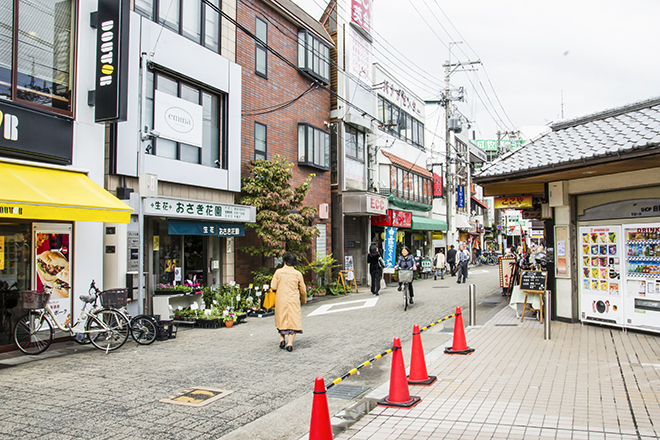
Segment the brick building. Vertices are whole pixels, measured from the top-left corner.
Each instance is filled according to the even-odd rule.
[[[319,209],[314,221],[320,232],[311,249],[312,258],[322,257],[331,252],[331,232],[328,206],[331,200],[330,169],[330,128],[329,55],[332,39],[322,25],[289,0],[238,0],[237,5],[237,23],[245,29],[238,29],[236,37],[236,63],[242,67],[242,137],[241,144],[242,176],[248,176],[247,163],[256,158],[271,160],[278,154],[294,164],[292,186],[298,186],[314,172],[315,176],[304,204]],[[251,283],[253,270],[264,265],[273,266],[272,259],[249,255],[237,250],[235,257],[235,276],[239,284]],[[245,236],[236,240],[236,248],[256,243],[259,238],[248,228]]]

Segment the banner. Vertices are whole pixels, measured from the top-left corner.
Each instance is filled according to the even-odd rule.
[[[457,187],[458,201],[458,207],[460,208],[464,208],[465,206],[465,187],[463,186],[459,186]]]
[[[384,255],[384,259],[386,267],[383,269],[383,273],[394,273],[394,267],[396,264],[396,250],[397,228],[385,228]]]
[[[434,198],[438,198],[443,197],[443,183],[442,176],[437,174],[438,173],[433,173],[433,196]]]

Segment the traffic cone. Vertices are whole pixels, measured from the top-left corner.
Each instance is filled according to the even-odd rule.
[[[456,307],[456,314],[454,331],[453,340],[453,347],[445,347],[445,354],[460,354],[469,355],[476,350],[468,347],[466,343],[465,333],[464,328],[461,311],[460,307]]]
[[[421,402],[421,398],[417,396],[410,396],[406,378],[405,367],[401,347],[400,338],[394,337],[392,357],[392,365],[390,383],[389,395],[376,403],[379,406],[398,408],[411,408]]]
[[[411,357],[410,372],[407,383],[410,385],[423,386],[429,386],[437,380],[437,376],[428,376],[421,339],[419,326],[415,323],[413,331],[412,350]]]
[[[332,440],[333,436],[328,406],[324,381],[323,377],[317,377],[315,380],[313,404],[310,427],[309,440]]]

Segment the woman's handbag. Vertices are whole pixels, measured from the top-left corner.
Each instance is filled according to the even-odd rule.
[[[383,258],[379,256],[378,259],[378,264],[381,269],[385,268],[386,266]]]
[[[272,289],[268,289],[270,290],[265,294],[263,305],[264,308],[267,309],[273,308],[275,305],[275,299],[276,293]]]

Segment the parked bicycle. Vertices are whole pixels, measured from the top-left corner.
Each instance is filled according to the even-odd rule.
[[[399,282],[403,284],[402,292],[403,290],[403,295],[404,311],[406,311],[409,303],[411,303],[409,294],[410,286],[413,280],[414,274],[414,270],[404,270],[398,269],[398,276]]]
[[[483,264],[490,265],[497,265],[499,261],[498,262],[498,258],[495,254],[488,252],[483,252],[476,261],[476,265],[478,266]]]
[[[79,297],[85,303],[76,322],[72,327],[69,323],[60,324],[48,303],[51,293],[49,287],[44,287],[44,291],[23,291],[24,308],[31,310],[19,319],[14,329],[14,340],[19,349],[26,354],[35,355],[42,353],[51,345],[54,335],[53,324],[62,331],[67,332],[73,337],[81,334],[86,336],[95,347],[108,352],[120,348],[127,340],[130,330],[130,326],[126,317],[116,310],[98,305],[98,295],[90,290],[90,294]]]

